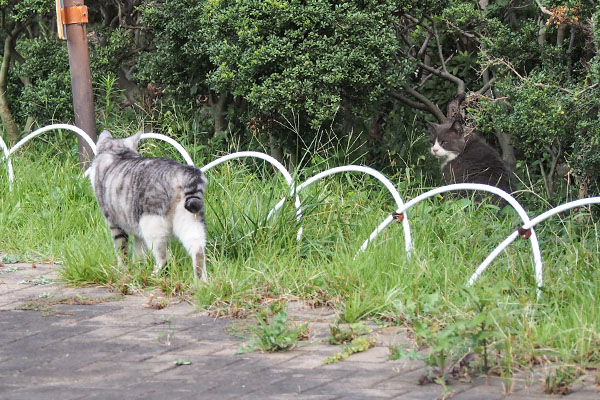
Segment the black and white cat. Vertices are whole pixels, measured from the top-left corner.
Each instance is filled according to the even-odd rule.
[[[487,144],[475,133],[465,135],[463,125],[460,119],[443,124],[436,124],[428,122],[431,131],[429,140],[431,154],[441,161],[441,168],[443,177],[446,184],[463,183],[477,183],[495,186],[509,193],[511,192],[510,173],[497,151]]]
[[[180,240],[190,256],[196,276],[206,280],[204,206],[204,194],[207,181],[201,170],[192,166],[184,165],[168,158],[148,158],[140,156],[137,151],[137,147],[141,133],[122,139],[113,138],[108,131],[103,131],[96,144],[97,154],[90,169],[90,180],[99,205],[108,223],[117,253],[119,264],[123,264],[122,256],[127,255],[129,234],[134,236],[135,256],[141,256],[150,248],[154,256],[156,265],[153,273],[157,273],[166,263],[166,247],[173,234]]]

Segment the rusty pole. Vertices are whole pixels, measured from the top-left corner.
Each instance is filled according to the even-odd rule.
[[[62,0],[63,6],[62,21],[65,25],[71,77],[73,100],[75,125],[85,131],[93,141],[97,141],[97,135],[93,97],[86,24],[87,20],[87,10],[83,0]],[[78,138],[79,158],[81,167],[85,169],[94,156],[92,151],[83,139]]]

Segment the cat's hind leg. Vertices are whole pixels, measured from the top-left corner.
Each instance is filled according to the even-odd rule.
[[[205,252],[206,236],[203,215],[193,214],[182,208],[178,208],[175,214],[173,222],[173,232],[181,242],[191,258],[195,276],[205,282],[207,281],[206,261]]]
[[[119,227],[115,225],[116,226],[110,226],[111,235],[112,237],[119,267],[123,267],[125,259],[128,254],[128,242],[129,236],[124,230]]]
[[[194,272],[196,279],[200,279],[204,282],[208,282],[206,266],[205,246],[196,244],[189,247],[188,253],[192,259],[192,263]]]
[[[135,236],[134,237],[134,252],[133,257],[134,261],[138,261],[142,260],[146,257],[148,252],[148,248],[146,246],[145,242],[141,237]]]
[[[165,217],[154,215],[144,216],[141,218],[139,223],[141,234],[147,248],[151,250],[155,260],[155,266],[152,274],[157,274],[165,265],[167,261],[166,253],[167,245],[171,235],[171,231],[170,226]]]

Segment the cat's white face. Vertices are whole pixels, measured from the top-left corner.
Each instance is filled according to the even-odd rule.
[[[437,137],[434,142],[432,146],[431,144],[430,150],[431,154],[437,158],[442,160],[442,167],[448,162],[454,159],[458,156],[458,152],[446,150],[441,146],[446,143],[439,143]]]

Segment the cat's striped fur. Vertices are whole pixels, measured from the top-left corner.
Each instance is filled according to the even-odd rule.
[[[120,265],[123,261],[122,256],[128,253],[128,239],[131,234],[135,240],[135,255],[139,256],[148,249],[152,250],[156,264],[154,272],[158,272],[166,263],[166,247],[173,234],[180,240],[191,257],[196,275],[206,281],[204,207],[204,193],[206,185],[206,178],[200,169],[165,158],[149,158],[140,156],[137,151],[137,146],[141,133],[122,139],[113,138],[108,131],[102,131],[97,143],[97,153],[90,170],[90,179],[99,205],[109,225]]]

